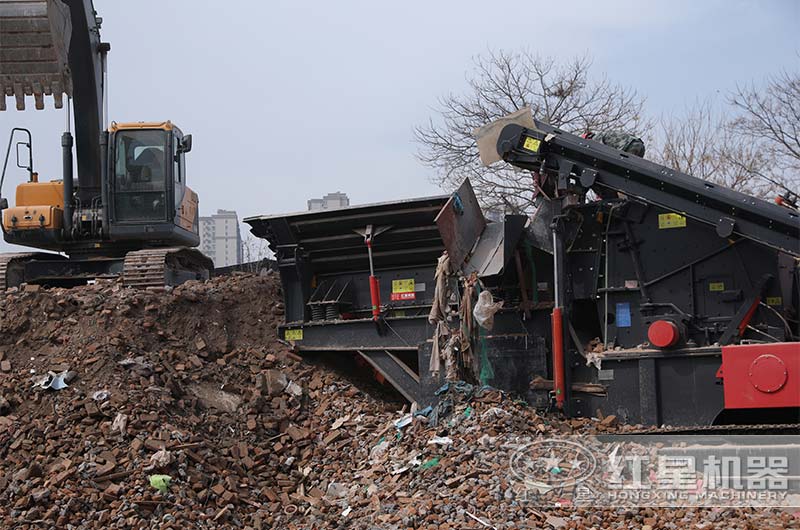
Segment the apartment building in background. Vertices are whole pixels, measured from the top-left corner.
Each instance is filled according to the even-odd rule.
[[[350,203],[348,196],[344,193],[338,191],[334,193],[329,193],[321,198],[315,199],[310,199],[307,201],[308,207],[308,211],[334,209],[348,207]]]
[[[226,267],[243,263],[243,250],[242,239],[237,215],[235,211],[223,210],[217,210],[216,214],[200,217],[200,250],[206,255],[213,260],[216,268]]]

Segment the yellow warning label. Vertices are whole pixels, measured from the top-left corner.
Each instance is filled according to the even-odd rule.
[[[725,287],[724,282],[713,282],[709,283],[709,290],[713,292],[717,292],[724,291]]]
[[[782,297],[767,297],[766,300],[767,305],[774,306],[778,306],[782,305]]]
[[[534,152],[538,152],[540,147],[541,141],[535,138],[527,137],[526,138],[523,144],[523,148],[530,151]]]
[[[659,214],[658,219],[658,223],[659,229],[664,229],[686,227],[686,217],[676,213],[666,213],[664,214]]]
[[[285,332],[285,340],[290,341],[298,341],[303,339],[303,329],[287,329]]]
[[[398,280],[392,280],[392,293],[410,293],[415,291],[415,279],[402,279]]]

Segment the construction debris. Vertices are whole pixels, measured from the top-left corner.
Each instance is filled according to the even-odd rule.
[[[189,284],[161,293],[126,289],[114,281],[68,290],[12,291],[0,296],[0,352],[4,363],[0,381],[0,526],[20,528],[119,528],[123,527],[288,529],[329,528],[511,529],[524,528],[698,528],[797,528],[799,515],[783,511],[738,509],[614,510],[533,509],[519,503],[508,477],[509,453],[504,444],[520,437],[610,432],[625,428],[614,418],[565,420],[544,416],[498,391],[453,382],[440,392],[448,406],[407,412],[400,403],[385,401],[366,391],[374,385],[323,366],[301,363],[274,335],[280,315],[280,287],[275,276],[236,276]],[[76,372],[73,381],[59,392],[30,390],[31,370],[38,374]]]

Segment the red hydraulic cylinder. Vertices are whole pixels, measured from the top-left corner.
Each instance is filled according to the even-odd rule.
[[[564,354],[562,311],[560,307],[555,307],[552,312],[552,334],[553,356],[554,386],[557,409],[563,409],[565,394],[565,377]]]
[[[369,280],[372,309],[373,320],[376,321],[380,318],[380,295],[379,284],[378,279],[374,276],[370,276]]]
[[[371,233],[365,238],[368,249],[370,272],[369,283],[372,308],[373,321],[377,322],[380,317],[380,308],[381,304],[380,299],[380,292],[378,279],[374,276],[374,270],[372,252],[372,237]],[[368,227],[368,231],[372,230]]]

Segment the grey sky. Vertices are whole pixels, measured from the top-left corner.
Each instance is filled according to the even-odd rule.
[[[525,48],[561,59],[588,52],[594,59],[593,71],[645,94],[649,114],[676,113],[696,100],[726,94],[739,83],[758,81],[782,68],[796,68],[799,59],[800,2],[723,0],[699,1],[658,1],[484,2],[476,1],[337,2],[152,0],[94,0],[103,22],[102,35],[110,44],[110,116],[115,121],[172,120],[195,138],[188,165],[189,183],[200,195],[202,213],[235,208],[241,216],[303,210],[308,198],[336,190],[347,192],[354,204],[438,193],[427,169],[415,160],[412,127],[432,117],[438,95],[461,92],[472,57],[491,48]],[[48,102],[48,110],[0,113],[0,142],[4,147],[9,129],[16,124],[33,130],[36,164],[44,180],[60,178],[60,139],[64,116]],[[3,191],[13,199],[12,186],[25,179],[21,172],[13,172]]]

